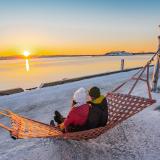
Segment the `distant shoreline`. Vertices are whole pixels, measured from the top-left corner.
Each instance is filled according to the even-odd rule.
[[[30,59],[43,58],[49,58],[64,57],[95,57],[110,56],[129,56],[144,55],[151,55],[155,53],[153,52],[148,52],[144,53],[130,53],[130,55],[109,55],[108,53],[108,56],[106,52],[106,54],[98,55],[53,55],[39,56],[33,56],[29,57]],[[0,60],[14,60],[23,59],[26,57],[20,56],[5,56],[7,57],[3,56],[5,57],[0,57]]]
[[[40,58],[49,58],[64,57],[82,57],[91,56],[89,57],[96,56],[106,56],[104,55],[52,55],[50,56],[32,56],[28,57],[31,59]],[[20,56],[11,56],[7,57],[0,57],[0,60],[12,60],[19,59],[23,59],[26,57]]]

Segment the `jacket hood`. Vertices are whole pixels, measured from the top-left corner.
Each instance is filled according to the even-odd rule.
[[[105,96],[102,95],[97,98],[91,101],[91,102],[95,104],[99,104],[104,100]]]

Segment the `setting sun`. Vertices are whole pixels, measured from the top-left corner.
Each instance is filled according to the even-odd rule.
[[[23,54],[26,58],[27,57],[30,55],[30,52],[28,51],[24,51]]]

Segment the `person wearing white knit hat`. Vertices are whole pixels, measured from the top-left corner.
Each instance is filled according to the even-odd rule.
[[[55,111],[54,121],[55,120],[57,122],[60,129],[65,132],[71,132],[84,130],[86,129],[86,125],[89,113],[89,104],[87,104],[87,92],[85,88],[80,88],[74,92],[72,106],[70,112],[68,114],[67,118],[63,118],[63,116],[57,111]],[[52,122],[54,122],[53,119]]]

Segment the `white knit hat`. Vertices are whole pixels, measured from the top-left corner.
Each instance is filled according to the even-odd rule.
[[[74,105],[77,107],[82,105],[85,104],[86,104],[87,99],[87,95],[86,90],[85,88],[80,88],[76,91],[75,92],[73,96],[73,100],[78,104]]]

